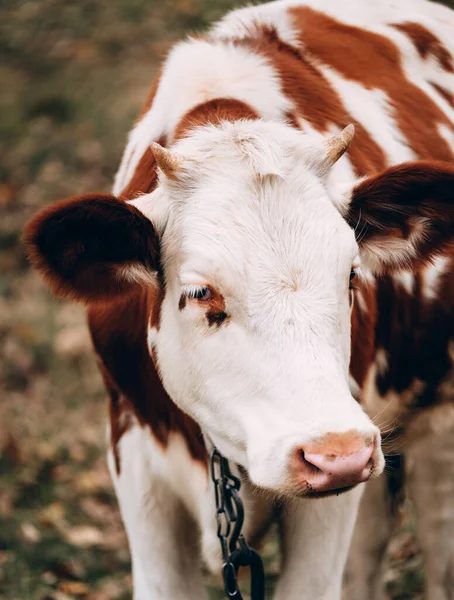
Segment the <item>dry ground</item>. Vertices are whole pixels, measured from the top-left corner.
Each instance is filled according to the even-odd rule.
[[[5,600],[66,600],[76,598],[107,600],[130,598],[130,567],[127,545],[105,463],[105,394],[92,357],[81,308],[53,301],[34,273],[30,272],[18,239],[24,222],[41,207],[63,197],[90,190],[108,190],[124,144],[125,137],[159,63],[172,42],[188,31],[198,30],[236,4],[235,0],[80,0],[73,2],[62,0],[0,0],[0,114],[0,566],[0,599]],[[394,600],[417,599],[421,591],[421,561],[408,525],[393,542],[388,588]],[[265,550],[270,586],[278,564],[272,540]],[[213,599],[222,597],[214,582],[209,581]]]

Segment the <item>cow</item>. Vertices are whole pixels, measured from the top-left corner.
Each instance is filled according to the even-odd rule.
[[[282,564],[276,599],[340,600],[343,574],[364,482],[369,481],[365,540],[356,539],[351,582],[362,600],[373,597],[370,568],[375,558],[360,556],[389,534],[382,507],[386,482],[380,426],[386,438],[427,414],[437,435],[452,423],[452,397],[447,389],[451,375],[454,206],[453,12],[423,0],[284,0],[231,12],[207,33],[176,44],[165,60],[130,136],[111,194],[91,193],[61,201],[42,210],[26,227],[24,237],[30,257],[56,296],[86,303],[93,345],[110,399],[108,461],[130,545],[135,600],[205,598],[200,561],[219,573],[222,555],[216,534],[215,501],[208,465],[213,446],[226,458],[242,481],[246,540],[258,545],[273,522],[279,521]],[[412,465],[417,504],[427,496],[440,508],[452,500],[453,479],[444,492],[423,483],[454,468],[436,443],[416,442]],[[443,552],[443,573],[428,569],[432,599],[448,598],[447,581],[454,571],[451,514],[447,514],[446,533],[422,541],[429,552]],[[423,531],[431,521],[420,514]]]

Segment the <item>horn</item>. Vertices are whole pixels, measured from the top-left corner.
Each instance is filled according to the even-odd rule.
[[[353,138],[355,132],[355,128],[353,124],[350,124],[342,130],[340,134],[332,137],[325,142],[326,154],[326,161],[329,166],[333,166],[347,150]]]
[[[173,152],[161,146],[160,144],[154,142],[149,145],[158,166],[165,175],[171,178],[175,176],[175,172],[179,169],[180,165],[180,161],[178,156]]]

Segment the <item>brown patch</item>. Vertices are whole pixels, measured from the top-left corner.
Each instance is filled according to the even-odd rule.
[[[114,420],[115,445],[127,429],[118,424],[119,412],[119,398],[123,407],[130,407],[139,423],[150,428],[155,438],[165,447],[171,432],[179,432],[185,440],[190,453],[194,459],[205,463],[207,456],[205,447],[199,427],[193,420],[176,407],[165,391],[148,349],[147,334],[150,307],[153,303],[152,290],[142,290],[127,298],[101,306],[90,306],[88,312],[88,320],[94,346],[102,361],[104,376],[107,380],[111,399],[111,416]]]
[[[454,64],[453,59],[449,52],[438,38],[430,31],[419,23],[411,22],[404,22],[406,23],[392,24],[391,26],[407,35],[411,39],[420,57],[425,60],[428,56],[434,56],[438,61],[441,67],[450,73],[454,73]]]
[[[401,393],[411,386],[417,370],[412,362],[412,356],[415,350],[410,341],[414,334],[416,324],[415,319],[421,307],[418,306],[422,299],[409,294],[400,284],[394,282],[393,277],[381,277],[377,283],[377,294],[378,314],[376,336],[376,347],[386,353],[387,363],[386,369],[378,369],[376,380],[377,388],[381,396],[385,396],[391,388]]]
[[[414,390],[413,397],[407,400],[409,416],[413,417],[418,412],[442,401],[453,402],[453,397],[443,398],[442,389],[445,378],[452,371],[452,358],[450,354],[450,345],[454,335],[454,260],[452,260],[439,280],[439,296],[428,302],[424,295],[424,277],[422,269],[416,271],[414,287],[410,295],[397,281],[390,277],[383,277],[378,281],[377,295],[378,317],[376,331],[376,347],[385,350],[387,359],[387,368],[377,373],[376,386],[381,396],[385,396],[392,390],[403,397],[408,390]],[[415,381],[422,383],[417,386],[413,385]]]
[[[121,193],[119,197],[123,200],[130,200],[144,194],[151,193],[156,188],[158,179],[156,160],[149,146],[147,147],[144,153],[141,157],[137,165],[134,173],[131,179]],[[161,138],[157,141],[161,146],[166,147],[166,138]]]
[[[355,293],[356,297],[353,308],[351,320],[351,351],[350,372],[359,387],[362,388],[366,378],[368,370],[373,360],[374,355],[375,335],[375,325],[377,314],[375,286],[367,281],[362,281],[358,276],[358,280],[355,284]],[[361,301],[357,297],[361,295]]]
[[[288,112],[286,116],[286,120],[288,124],[294,128],[299,130],[304,131],[304,127],[302,123],[298,120],[298,116],[296,113],[292,112]]]
[[[140,266],[151,271],[159,269],[159,242],[153,226],[135,207],[127,204],[108,194],[98,193],[74,197],[54,204],[40,211],[26,226],[23,237],[31,260],[56,295],[84,302],[106,301],[130,292],[138,286],[121,273],[129,266]]]
[[[209,301],[203,301],[203,305],[208,307],[206,315],[210,327],[215,325],[219,327],[223,323],[225,322],[228,317],[227,313],[225,311],[225,301],[223,296],[218,292],[211,287],[212,297]]]
[[[450,91],[434,82],[430,82],[430,83],[435,90],[448,102],[453,109],[454,107],[454,93],[450,92]]]
[[[119,442],[121,438],[126,432],[130,430],[133,424],[132,413],[126,410],[122,404],[125,403],[124,397],[118,393],[115,389],[111,389],[107,388],[110,396],[109,411],[110,433],[111,437],[110,442],[114,458],[115,467],[117,475],[119,475],[121,470],[121,466],[119,448]]]
[[[121,438],[124,434],[132,428],[133,424],[133,413],[132,408],[129,404],[127,399],[119,393],[115,386],[114,382],[107,371],[104,367],[101,360],[98,358],[98,363],[105,385],[110,397],[109,410],[110,434],[110,441],[117,475],[120,475],[121,467],[119,449],[118,445]]]
[[[149,303],[148,307],[149,311],[149,326],[159,331],[160,327],[162,303],[163,303],[165,295],[165,281],[162,273],[159,271],[158,276],[159,286],[155,289],[150,289],[148,295],[148,299]]]
[[[232,122],[245,119],[250,120],[259,119],[258,114],[246,103],[230,98],[218,98],[202,103],[193,108],[184,115],[176,127],[174,134],[173,139],[177,140],[187,136],[194,128],[210,124],[214,125],[218,125],[223,121],[228,121]]]
[[[282,91],[295,104],[295,112],[288,115],[289,123],[301,129],[296,117],[307,120],[314,128],[323,133],[329,132],[335,124],[341,130],[351,123],[355,124],[356,134],[348,152],[349,157],[358,176],[364,175],[382,169],[386,166],[385,156],[381,148],[364,128],[345,108],[339,95],[322,73],[313,63],[310,56],[304,51],[300,51],[280,40],[274,29],[266,28],[260,38],[244,40],[240,43],[247,45],[254,51],[265,56],[276,71],[281,83]]]
[[[308,453],[322,454],[334,458],[349,456],[359,451],[373,443],[373,439],[367,440],[356,430],[351,430],[344,433],[329,433],[312,442],[307,446],[303,450]]]
[[[178,307],[180,311],[184,310],[185,306],[186,308],[187,296],[184,294],[183,293],[180,297]]]
[[[228,317],[227,313],[223,311],[219,312],[212,312],[208,311],[207,316],[208,323],[210,327],[214,325],[218,326],[218,327],[223,323],[225,322]]]
[[[422,90],[407,79],[403,71],[400,53],[395,45],[385,36],[340,22],[327,15],[307,7],[294,7],[289,10],[297,29],[301,31],[300,39],[306,53],[337,71],[345,78],[359,83],[368,89],[381,89],[388,95],[390,105],[394,108],[397,125],[418,157],[427,159],[452,160],[454,154],[446,141],[439,133],[437,125],[443,124],[452,129],[452,124],[438,107]],[[312,105],[317,99],[320,107],[308,117],[315,120],[327,117],[331,101],[326,99],[327,89],[322,95],[312,92],[307,81],[302,92],[311,96],[305,102]],[[351,150],[362,143],[355,137]],[[294,81],[291,86],[304,85]],[[336,107],[341,102],[337,98]],[[287,93],[292,97],[290,89]],[[350,151],[349,156],[354,157]]]

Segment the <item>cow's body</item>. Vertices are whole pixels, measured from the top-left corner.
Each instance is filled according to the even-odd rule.
[[[329,2],[280,2],[232,13],[214,29],[211,41],[195,40],[181,44],[171,54],[161,74],[156,93],[132,133],[115,184],[116,193],[132,199],[136,193],[152,191],[156,181],[148,147],[153,140],[168,144],[194,123],[187,113],[196,106],[206,102],[194,124],[207,122],[218,109],[222,118],[247,118],[249,112],[210,105],[211,100],[226,98],[242,101],[255,113],[270,120],[289,119],[304,130],[328,134],[353,121],[356,126],[355,149],[332,174],[333,185],[350,177],[366,175],[395,163],[418,158],[452,160],[454,143],[454,69],[449,47],[453,48],[454,19],[451,13],[427,3]],[[422,269],[419,276],[403,273],[393,278],[364,282],[357,292],[353,321],[356,325],[351,370],[354,388],[360,389],[364,404],[387,432],[414,419],[416,414],[429,412],[437,434],[453,426],[450,341],[453,337],[453,258],[449,255]],[[165,482],[201,526],[207,561],[220,554],[214,534],[212,491],[206,472],[206,455],[198,428],[174,406],[163,390],[147,355],[144,338],[141,351],[148,368],[128,358],[137,346],[127,326],[137,309],[126,303],[119,322],[119,336],[103,338],[99,333],[100,316],[92,313],[91,326],[97,351],[128,400],[123,403],[113,391],[114,419],[128,421],[128,426],[113,424],[113,447],[129,462],[132,449],[158,454],[165,467]],[[351,564],[352,590],[359,598],[372,598],[370,590],[381,585],[376,561],[381,559],[384,541],[378,533],[385,515],[367,514],[373,533],[367,531],[367,555],[358,538],[358,555]],[[265,531],[275,510],[274,505],[259,498],[260,510],[248,504],[247,516],[254,519],[247,529],[250,539]],[[301,552],[311,532],[301,515],[302,540],[292,540],[303,566],[303,574],[283,570],[288,579],[301,578],[303,587],[312,579],[314,566]],[[125,515],[133,550],[142,535],[153,537],[152,524],[148,535],[138,505],[134,516]],[[135,483],[113,470],[120,499]],[[129,390],[119,379],[119,368],[131,382],[147,378],[139,389]],[[452,553],[452,532],[438,540],[446,555]],[[148,312],[142,308],[141,328],[144,334]],[[370,485],[372,490],[387,484],[384,477]],[[122,365],[109,363],[114,352]],[[104,309],[117,315],[118,306]],[[375,538],[378,550],[369,548]],[[139,423],[130,415],[139,412]]]
[[[153,141],[169,147],[201,125],[240,120],[284,121],[320,140],[353,122],[357,133],[348,154],[330,171],[328,188],[332,190],[397,163],[418,159],[452,161],[454,143],[454,16],[449,10],[425,1],[306,0],[277,2],[231,13],[205,37],[192,39],[175,47],[166,61],[140,117],[132,131],[115,184],[114,193],[126,201],[153,191],[157,183],[156,161],[149,147]],[[95,348],[110,396],[110,465],[131,547],[136,599],[193,599],[203,597],[200,554],[213,569],[220,569],[220,552],[216,535],[214,497],[207,467],[207,445],[197,424],[176,406],[165,391],[147,343],[159,332],[164,292],[145,288],[121,300],[89,308],[89,320]],[[426,413],[434,431],[454,426],[451,388],[452,293],[454,282],[452,254],[446,253],[429,265],[377,281],[366,272],[355,293],[352,321],[351,387],[386,432],[398,424],[405,430]],[[293,499],[276,502],[276,497],[259,494],[244,476],[243,494],[246,506],[246,537],[258,543],[274,519],[281,519],[284,560],[276,597],[283,599],[334,600],[340,597],[341,579],[359,497],[358,491],[316,501]],[[452,534],[450,543],[444,538],[447,571],[453,573]],[[356,588],[372,562],[355,569]],[[369,587],[357,598],[373,598]],[[212,316],[214,327],[223,312]],[[373,529],[382,527],[374,518]]]

